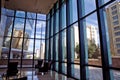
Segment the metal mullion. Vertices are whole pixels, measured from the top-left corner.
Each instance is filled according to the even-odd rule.
[[[22,68],[22,64],[23,60],[22,59],[23,55],[24,51],[23,53],[24,47],[24,38],[25,32],[26,22],[27,12],[25,12],[25,16],[24,20],[25,18],[24,23],[23,36],[22,46],[21,57],[21,62],[20,60],[21,63],[20,68]]]
[[[36,31],[37,19],[37,12],[36,15],[35,24],[34,28],[35,26],[34,36],[33,49],[33,57],[32,64],[32,68],[34,68],[34,59],[35,49],[35,45],[36,35]]]
[[[48,48],[47,43],[48,45],[47,40],[45,40],[45,53],[44,58],[46,62],[48,58],[47,55],[48,55],[47,50]],[[46,28],[45,35],[45,39],[47,39],[48,31],[47,33],[48,29],[48,24],[47,17],[49,16],[46,16]]]
[[[56,36],[54,36],[53,39],[53,62],[55,62],[56,58]],[[54,4],[54,9],[53,22],[53,35],[54,35],[56,31],[55,32],[56,28],[56,15],[55,10],[56,6]],[[56,70],[56,63],[54,63],[53,66],[53,70]]]
[[[74,46],[74,40],[73,39],[75,38],[71,38],[74,36],[71,36],[75,34],[74,33],[71,28],[71,25],[68,29],[67,27],[66,36],[68,37],[66,39],[67,43],[66,41],[67,49],[67,76],[69,77],[74,75],[74,67],[71,63],[73,60],[74,55],[73,57],[74,54],[73,51],[74,49],[71,47]],[[69,26],[70,22],[70,16],[71,18],[70,13],[71,13],[70,10],[71,9],[69,3],[70,5],[70,0],[66,0],[66,25]]]
[[[87,63],[88,63],[88,51],[87,44],[86,39],[87,41],[86,37],[86,33],[85,20],[80,20],[79,22],[78,20],[78,24],[79,36],[79,48],[80,52],[79,50],[80,54],[80,76],[81,80],[89,80],[88,71],[88,67],[84,65]],[[77,0],[77,5],[78,19],[82,17],[85,13],[84,0]]]
[[[10,39],[11,37],[10,42],[9,50],[8,57],[8,65],[10,61],[10,59],[11,47],[13,36],[14,27],[15,21],[15,17],[16,11],[14,11],[14,15],[12,28],[11,36]],[[7,65],[7,67],[8,67],[8,66]]]
[[[51,37],[50,39],[51,33],[51,16],[50,19],[49,24],[50,22],[49,27],[49,51],[48,49],[49,52],[48,57],[48,61],[52,60],[51,59]],[[50,17],[52,13],[52,8],[50,11]]]
[[[109,68],[112,64],[112,62],[110,56],[110,49],[109,45],[110,47],[109,43],[109,39],[107,33],[108,35],[108,30],[105,23],[105,19],[106,17],[104,11],[105,8],[101,8],[103,9],[97,9],[97,13],[98,23],[99,28],[100,42],[101,48],[102,54],[101,52],[102,62],[102,66],[103,76],[103,80],[113,80],[113,74],[111,70]],[[103,2],[103,0],[100,1],[96,0],[96,7],[99,8],[99,4],[100,6]]]
[[[63,56],[62,51],[62,32],[59,32],[58,35],[59,36],[58,41],[59,46],[58,47],[58,52],[59,58],[58,56],[59,63],[59,67],[58,72],[61,73],[62,73],[62,67],[63,69],[62,65],[63,64],[59,62],[62,62],[62,54]],[[60,6],[61,8],[60,2],[61,4],[61,0],[59,0],[59,31],[61,29],[62,21],[61,16],[62,12]]]

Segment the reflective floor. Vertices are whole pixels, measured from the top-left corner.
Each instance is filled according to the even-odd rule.
[[[68,78],[65,76],[61,74],[58,74],[58,73],[54,71],[50,71],[44,74],[44,75],[39,72],[38,72],[34,69],[22,69],[21,72],[22,77],[23,76],[27,76],[27,80],[73,80],[75,79]],[[2,75],[6,73],[6,71],[7,70],[4,69],[0,70],[0,80],[5,80],[7,79],[2,77]],[[10,77],[10,79],[17,78],[15,77]],[[19,75],[18,77],[20,77]]]
[[[76,79],[67,78],[65,75],[59,74],[58,73],[54,71],[50,71],[47,73],[43,75],[41,73],[34,69],[30,68],[22,68],[24,69],[20,69],[18,70],[22,72],[19,72],[22,74],[18,77],[23,76],[27,76],[27,80],[74,80]],[[103,78],[102,73],[102,69],[100,68],[89,67],[89,80],[103,80],[103,79],[102,76]],[[120,80],[120,71],[117,71],[113,70],[113,72],[114,80]],[[3,80],[2,75],[6,73],[6,69],[0,69],[0,80]],[[80,75],[79,71],[76,67],[75,71],[75,74],[74,74],[76,78],[80,79],[79,75]],[[75,66],[77,67],[79,66]]]

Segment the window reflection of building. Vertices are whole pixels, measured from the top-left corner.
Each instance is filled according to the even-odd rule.
[[[107,22],[109,31],[110,45],[112,55],[116,56],[114,55],[120,55],[120,45],[119,47],[120,43],[120,12],[119,14],[120,10],[120,2],[118,1],[116,1],[116,2],[108,6],[108,8],[106,8],[107,18],[107,20],[108,24]]]
[[[87,34],[88,44],[91,42],[95,43],[98,47],[99,42],[98,37],[98,28],[96,26],[92,26],[91,25],[87,26],[87,27],[86,31],[87,29]]]

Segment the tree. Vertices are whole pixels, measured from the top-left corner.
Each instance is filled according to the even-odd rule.
[[[99,46],[98,46],[93,42],[91,41],[88,46],[88,56],[89,58],[93,58],[97,59],[100,55],[100,50]],[[80,56],[79,49],[79,44],[77,44],[75,48],[75,52],[77,53],[79,59]]]
[[[78,57],[77,58],[81,57],[80,56],[79,51],[79,44],[77,44],[75,48],[75,52],[77,53]]]
[[[90,44],[88,46],[88,57],[91,58],[98,58],[100,55],[100,49],[94,42],[90,42]]]

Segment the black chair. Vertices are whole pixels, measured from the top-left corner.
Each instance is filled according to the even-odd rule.
[[[9,79],[9,77],[13,76],[17,76],[18,71],[17,66],[18,66],[18,62],[9,62],[7,70],[7,72],[4,76],[7,78],[5,79]]]
[[[13,80],[27,80],[27,77],[20,77],[22,78],[12,79]]]
[[[50,62],[44,62],[44,66],[40,68],[39,67],[39,72],[43,72],[44,73],[49,72],[47,71],[51,69],[51,67],[52,61],[48,61]]]
[[[37,65],[36,63],[35,68],[41,68],[43,66],[44,60],[38,60]]]

